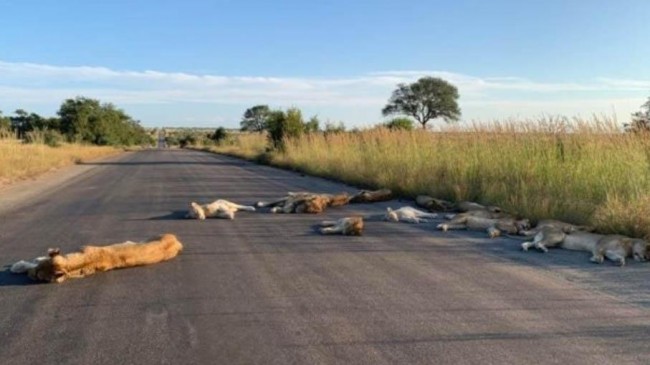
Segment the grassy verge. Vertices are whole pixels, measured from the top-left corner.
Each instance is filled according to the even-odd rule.
[[[122,152],[121,149],[110,147],[104,147],[69,144],[65,144],[58,147],[52,147],[42,144],[24,144],[19,141],[11,139],[0,139],[0,187],[22,180],[32,178],[49,171],[65,166]]]
[[[264,158],[274,165],[295,169],[311,174],[333,178],[357,185],[390,188],[404,196],[424,194],[451,200],[470,200],[499,205],[506,210],[533,219],[555,218],[582,224],[593,224],[603,233],[613,232],[638,236],[650,236],[650,135],[622,134],[612,122],[568,120],[540,120],[533,123],[506,123],[460,129],[448,128],[439,132],[371,130],[359,133],[313,134],[287,141],[285,151],[266,153]],[[241,135],[228,148],[216,147],[211,150],[251,159],[259,158],[264,152],[265,143],[261,136]]]

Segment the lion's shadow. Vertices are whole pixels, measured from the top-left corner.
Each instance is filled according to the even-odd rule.
[[[186,210],[174,210],[167,214],[141,219],[144,220],[183,220],[187,219],[187,215],[188,211]]]
[[[5,267],[0,273],[0,287],[9,286],[20,286],[37,285],[43,284],[32,280],[25,274],[16,274],[12,273],[9,269]]]

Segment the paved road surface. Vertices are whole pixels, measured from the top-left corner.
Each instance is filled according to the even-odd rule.
[[[31,285],[22,277],[0,272],[0,364],[519,364],[650,364],[650,265],[633,263],[624,268],[587,263],[588,254],[555,250],[547,255],[517,251],[518,242],[511,239],[486,240],[481,233],[458,232],[445,234],[424,226],[370,221],[363,237],[322,237],[315,234],[312,225],[324,217],[339,217],[355,212],[372,212],[400,202],[333,208],[322,216],[239,213],[235,221],[218,220],[198,221],[180,219],[188,202],[224,198],[246,203],[278,196],[290,190],[353,191],[353,187],[194,151],[152,150],[127,155],[114,162],[103,162],[64,185],[0,215],[0,244],[3,264],[43,254],[52,245],[69,251],[83,244],[141,240],[162,232],[175,232],[185,244],[185,250],[177,259],[154,266],[114,271],[58,285]]]

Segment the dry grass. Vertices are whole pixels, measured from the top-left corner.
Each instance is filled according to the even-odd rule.
[[[54,148],[43,144],[24,144],[19,141],[11,139],[0,139],[0,186],[7,185],[17,181],[32,178],[38,175],[64,166],[105,156],[122,152],[122,150],[111,147],[104,147],[69,144],[65,144],[59,147]]]
[[[378,129],[358,133],[314,134],[288,141],[285,153],[273,152],[269,158],[272,164],[298,169],[312,174],[334,178],[362,186],[390,188],[404,196],[426,194],[450,200],[470,200],[499,205],[508,211],[533,219],[554,218],[576,223],[596,225],[601,232],[613,232],[650,237],[650,137],[646,135],[623,134],[615,121],[603,117],[589,120],[558,118],[546,118],[536,121],[495,123],[441,129],[434,133],[418,131],[409,132]],[[240,135],[239,141],[231,146],[228,152],[236,155],[238,144],[246,146],[246,152],[239,155],[249,158],[257,151],[263,151],[265,140]],[[252,146],[259,142],[257,149]]]
[[[257,159],[266,152],[267,142],[267,135],[264,133],[247,133],[243,134],[239,134],[232,136],[225,142],[218,146],[213,146],[206,148],[206,149],[251,160]]]

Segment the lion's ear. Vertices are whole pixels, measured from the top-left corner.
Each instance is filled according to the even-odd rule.
[[[387,207],[386,210],[388,212],[392,212],[392,209],[389,207]]]
[[[54,257],[60,255],[60,249],[58,248],[50,248],[49,250],[48,248],[48,253],[49,257]]]

